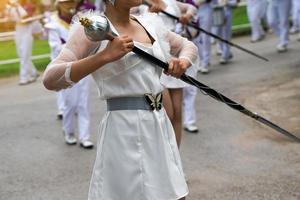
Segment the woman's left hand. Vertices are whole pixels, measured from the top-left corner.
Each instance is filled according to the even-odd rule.
[[[191,20],[192,16],[193,15],[186,14],[182,15],[179,19],[179,20],[182,24],[186,24]]]
[[[190,66],[191,65],[189,61],[187,59],[183,58],[172,58],[169,63],[169,67],[167,72],[165,71],[166,74],[173,76],[177,78],[180,78],[182,74],[186,72],[186,71]]]

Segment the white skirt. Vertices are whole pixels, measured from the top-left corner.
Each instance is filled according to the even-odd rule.
[[[98,141],[97,155],[95,163],[90,187],[88,200],[177,200],[188,195],[188,189],[185,181],[180,158],[173,129],[164,109],[161,110],[152,112],[144,110],[114,111],[107,112],[102,121],[100,127],[100,138]]]

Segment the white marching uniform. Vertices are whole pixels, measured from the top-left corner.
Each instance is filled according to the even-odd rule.
[[[267,9],[268,4],[267,0],[247,0],[247,12],[248,16],[251,26],[252,33],[251,35],[251,39],[252,41],[256,41],[262,38],[265,34],[261,24],[263,18],[265,17]]]
[[[89,193],[88,200],[148,200],[152,199],[177,200],[187,195],[188,191],[182,168],[173,128],[164,109],[158,111],[140,110],[119,110],[106,112],[100,126],[100,138],[98,144],[97,153]],[[147,93],[157,94],[163,90],[159,80],[162,70],[149,62],[142,59],[131,51],[120,59],[105,65],[95,71],[92,75],[99,89],[99,93],[102,99],[108,99],[118,97],[139,97]],[[185,57],[193,63],[197,55],[197,49],[192,43],[163,28],[163,24],[155,15],[135,17],[155,40],[154,45],[135,42],[136,45],[156,57],[165,61],[168,52],[178,52],[180,57]],[[48,66],[45,74],[44,83],[58,89],[72,84],[69,77],[72,61],[88,56],[100,44],[87,40],[82,27],[75,25],[73,35],[67,43],[59,58]],[[106,47],[107,41],[102,41],[100,45],[100,51]],[[111,23],[111,28],[117,32]]]
[[[63,113],[63,129],[65,134],[69,134],[74,133],[75,121],[75,113],[77,113],[78,120],[79,138],[80,141],[88,140],[90,136],[90,122],[89,99],[90,88],[89,86],[90,78],[86,77],[80,81],[71,88],[61,90],[57,92],[57,103],[59,111]],[[58,14],[54,14],[51,18],[51,21],[44,25],[47,30],[48,34],[48,39],[49,45],[51,49],[51,60],[55,60],[63,48],[64,45],[68,38],[69,32],[69,24],[59,18]]]
[[[289,18],[290,12],[291,0],[269,0],[268,11],[267,13],[269,25],[279,38],[279,45],[287,45],[289,40]]]
[[[226,3],[222,9],[223,9],[224,15],[224,23],[221,25],[216,27],[215,26],[217,35],[226,40],[230,41],[232,37],[232,7],[235,7],[237,4],[237,0],[226,0]],[[225,60],[231,59],[232,55],[230,48],[230,45],[220,41],[217,41],[218,45],[218,47],[221,51],[221,57]],[[214,0],[213,3],[213,5],[218,5],[218,0]]]
[[[25,23],[21,23],[21,19],[27,16],[27,12],[23,9],[21,5],[17,5],[16,7],[9,7],[7,8],[7,12],[10,18],[14,21],[16,21],[15,36],[16,49],[20,60],[20,84],[21,82],[25,83],[28,82],[32,79],[35,79],[37,75],[37,71],[34,65],[31,60],[32,52],[33,38],[33,34],[38,34],[42,33],[43,30],[41,25],[38,21],[34,21]]]

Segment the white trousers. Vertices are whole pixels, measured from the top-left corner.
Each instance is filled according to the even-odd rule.
[[[273,30],[275,32],[279,39],[279,44],[282,45],[287,45],[289,40],[289,20],[288,20],[290,13],[291,0],[273,0],[268,6],[268,21],[269,25]]]
[[[186,125],[196,123],[196,110],[195,106],[197,93],[197,88],[193,86],[188,86],[184,88],[183,89],[183,113],[184,117],[183,124]]]
[[[201,60],[201,63],[203,67],[207,67],[209,65],[210,61],[211,49],[211,45],[210,36],[206,35],[208,34],[200,33],[198,37],[197,39],[196,37],[196,43],[199,50],[199,56]],[[205,4],[199,7],[198,11],[199,23],[200,27],[204,29],[205,30],[210,32],[212,27],[212,8],[210,4],[206,3]]]
[[[58,113],[59,114],[63,114],[63,113],[65,109],[65,103],[64,92],[62,89],[60,92],[59,90],[56,94],[57,99]]]
[[[32,24],[20,25],[16,25],[15,38],[16,48],[20,61],[20,81],[27,81],[32,77],[36,76],[37,71],[32,62],[31,59],[32,52],[33,38],[32,34],[33,24],[31,23]]]
[[[232,13],[231,8],[225,8],[224,10],[225,20],[225,24],[221,26],[215,26],[214,29],[217,35],[226,40],[230,41],[232,37]],[[228,59],[232,54],[229,45],[223,42],[217,40],[217,48],[221,51],[222,55],[221,55],[223,59]]]
[[[292,12],[293,24],[293,28],[298,31],[299,31],[300,27],[300,1],[298,0],[292,0]]]
[[[264,18],[267,10],[267,6],[268,4],[267,0],[247,0],[247,12],[248,16],[251,26],[252,34],[251,36],[252,40],[256,40],[263,36],[265,34],[261,24],[262,19]]]
[[[75,125],[75,115],[77,112],[77,121],[79,133],[79,140],[85,140],[89,139],[90,135],[90,113],[89,106],[90,80],[89,76],[80,81],[71,88],[70,88],[63,90],[65,101],[65,108],[63,114],[63,129],[66,134],[69,134],[74,133]]]

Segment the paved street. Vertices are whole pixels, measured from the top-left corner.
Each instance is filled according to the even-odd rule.
[[[294,142],[217,101],[199,92],[197,98],[197,113],[200,130],[199,134],[183,133],[181,152],[184,167],[190,190],[187,200],[300,200],[300,144]],[[96,153],[96,148],[90,151],[84,150],[76,146],[67,146],[63,141],[61,123],[56,120],[56,113],[55,94],[44,89],[40,79],[35,83],[25,86],[18,86],[18,77],[0,79],[0,200],[86,200],[93,165]],[[230,65],[219,65],[215,55],[212,62],[212,72],[207,75],[198,74],[198,80],[216,89],[231,98],[294,133],[300,137],[300,42],[296,42],[296,36],[292,36],[289,52],[280,55],[275,51],[276,40],[272,35],[262,42],[257,44],[251,44],[248,37],[237,38],[233,40],[271,60],[267,63],[233,48],[234,59]],[[97,90],[93,86],[92,93],[92,139],[96,144],[98,129],[98,125],[105,110],[105,104],[97,97]]]

